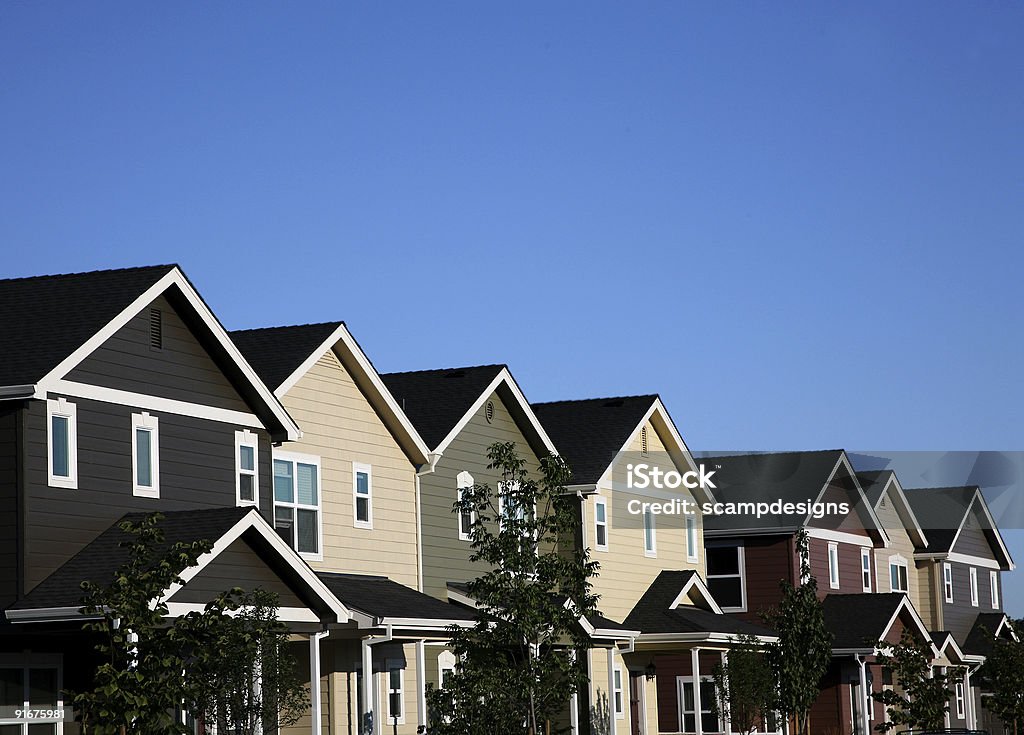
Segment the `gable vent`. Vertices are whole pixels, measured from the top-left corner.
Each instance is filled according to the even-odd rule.
[[[494,418],[494,411],[495,413],[494,405],[492,401],[487,401],[485,408],[485,416],[488,423],[492,423]]]
[[[158,309],[150,309],[150,334],[151,348],[156,349],[162,349],[162,312]]]
[[[648,435],[647,426],[642,427],[641,434],[641,452],[643,456],[648,456],[649,452]]]

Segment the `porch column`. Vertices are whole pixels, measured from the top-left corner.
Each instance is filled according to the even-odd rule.
[[[373,703],[374,699],[373,693],[374,687],[374,682],[372,662],[372,650],[369,639],[363,638],[361,642],[362,650],[363,706],[363,713],[364,719],[368,714],[371,718],[373,723],[373,732],[379,732],[379,728],[376,720]],[[362,721],[357,724],[361,733],[364,725]]]
[[[944,727],[948,730],[951,726],[949,707],[947,707],[944,714]],[[944,666],[941,668],[941,672],[944,677],[947,675],[948,667]],[[949,693],[947,690],[947,704],[948,704],[948,697]]]
[[[417,705],[418,723],[425,728],[427,724],[426,683],[425,661],[424,640],[416,640],[417,693]]]
[[[966,727],[970,730],[976,729],[975,716],[973,702],[973,697],[971,693],[971,674],[970,667],[965,667],[964,680],[964,690],[965,709]]]
[[[609,735],[617,735],[617,721],[614,697],[615,693],[614,674],[614,664],[615,648],[614,645],[608,649],[607,656],[608,682],[609,710]],[[625,691],[623,691],[622,698],[625,703]]]
[[[730,713],[727,708],[727,712],[722,713],[723,727],[725,735],[731,735],[731,720]],[[721,662],[723,671],[728,671],[728,651],[724,650],[721,653]]]
[[[700,685],[700,674],[699,653],[700,649],[695,647],[691,651],[691,665],[693,681],[693,696],[695,715],[695,731],[696,735],[703,735],[701,711],[702,713],[702,707]]]
[[[320,640],[329,634],[325,631],[312,633],[309,640],[310,650],[309,654],[310,666],[310,689],[311,711],[311,735],[322,735],[322,700],[320,682]]]
[[[579,729],[579,698],[578,693],[575,689],[571,695],[570,704],[570,731],[572,735],[578,735]],[[570,650],[570,659],[574,668],[577,666],[577,649]]]
[[[858,708],[861,714],[861,730],[864,735],[871,735],[870,724],[870,717],[868,709],[868,697],[866,667],[866,660],[859,655],[854,655],[859,668],[859,683],[860,703]]]

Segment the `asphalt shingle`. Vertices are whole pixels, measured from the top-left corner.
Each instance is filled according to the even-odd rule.
[[[317,349],[344,323],[337,321],[324,323],[230,331],[230,337],[265,384],[275,391]]]

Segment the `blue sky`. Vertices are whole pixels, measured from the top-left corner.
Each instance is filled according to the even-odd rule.
[[[4,277],[178,261],[229,328],[345,319],[379,368],[384,371],[507,361],[533,401],[659,391],[691,446],[698,449],[1014,450],[1024,448],[1022,241],[1024,228],[1024,5],[1009,3],[319,3],[173,4],[10,2],[0,4],[0,268]],[[1024,615],[1024,589],[1007,598]],[[1018,559],[1024,563],[1024,538],[1013,539]]]

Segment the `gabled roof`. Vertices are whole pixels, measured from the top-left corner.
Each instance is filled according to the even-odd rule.
[[[940,656],[944,655],[952,662],[961,664],[964,660],[964,652],[959,645],[950,631],[931,631],[930,636],[934,647]]]
[[[684,589],[693,582],[694,577],[700,577],[692,570],[667,570],[661,572],[651,584],[623,622],[623,626],[641,631],[641,639],[647,636],[664,637],[670,635],[678,636],[680,640],[724,639],[743,634],[755,635],[763,639],[776,639],[775,633],[766,627],[747,622],[735,617],[692,605],[681,604],[679,599]]]
[[[400,584],[383,576],[319,572],[318,576],[345,605],[360,623],[360,627],[380,627],[389,625],[408,628],[434,628],[441,630],[452,624],[470,625],[475,619],[474,613],[464,607],[445,602]]]
[[[344,322],[338,321],[319,324],[275,327],[234,331],[230,335],[242,352],[279,399],[283,398],[325,353],[332,350],[414,464],[423,465],[430,463],[429,449],[405,413],[401,409],[370,360],[349,331]]]
[[[1000,568],[1011,571],[1015,565],[978,486],[959,486],[955,487],[907,489],[905,495],[928,536],[929,544],[923,556],[942,557],[952,552],[961,532],[972,513],[979,512],[987,526],[982,528],[992,550],[999,559]]]
[[[276,441],[297,439],[302,433],[269,388],[260,379],[230,339],[226,331],[177,265],[155,266],[6,280],[0,282],[0,353],[5,354],[0,369],[0,398],[45,398],[47,392],[70,393],[74,386],[63,380],[70,371],[161,294],[168,297],[193,329],[205,330],[204,344],[218,365],[259,417]]]
[[[553,443],[506,366],[502,365],[478,366],[382,374],[381,378],[432,452],[440,456],[492,393],[497,392],[537,455],[558,454]]]
[[[966,655],[986,656],[992,651],[992,637],[1013,637],[1012,629],[1007,627],[1008,618],[1004,612],[979,613],[971,629],[965,638],[961,647]]]
[[[158,524],[165,536],[161,549],[167,549],[179,542],[189,543],[204,540],[212,542],[214,548],[199,557],[197,564],[186,569],[179,575],[182,581],[165,591],[164,599],[170,598],[235,541],[242,537],[259,552],[261,558],[328,622],[347,622],[350,614],[294,550],[286,544],[256,509],[227,507],[166,512]],[[81,607],[81,581],[89,580],[101,586],[111,584],[119,568],[131,557],[127,544],[133,537],[121,530],[120,524],[123,520],[140,521],[148,514],[130,513],[118,520],[5,612],[7,619],[16,622],[77,618]]]
[[[872,508],[877,512],[883,497],[889,497],[905,529],[915,545],[919,549],[927,547],[929,542],[923,530],[895,473],[891,470],[857,472],[857,478]]]
[[[834,637],[832,645],[833,651],[857,651],[870,652],[875,650],[879,641],[883,640],[902,612],[911,618],[918,633],[925,640],[931,642],[931,635],[906,595],[902,593],[858,593],[854,594],[829,594],[823,599],[822,606],[826,626]]]

